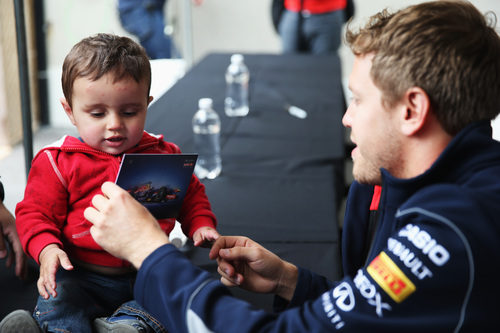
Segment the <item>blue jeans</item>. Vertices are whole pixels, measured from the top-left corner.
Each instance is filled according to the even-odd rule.
[[[129,315],[139,317],[157,332],[165,332],[164,328],[137,303],[133,299],[133,285],[135,281],[135,273],[117,276],[108,276],[95,273],[80,268],[76,268],[71,271],[59,270],[56,276],[57,294],[56,298],[51,297],[46,300],[39,296],[33,315],[41,327],[50,332],[66,332],[91,333],[93,320],[98,317]]]
[[[340,10],[322,14],[316,14],[302,15],[301,13],[285,10],[279,24],[279,31],[282,42],[283,53],[294,53],[329,54],[336,53],[341,43],[341,32],[344,21],[344,11]]]
[[[123,6],[120,2],[119,9],[119,18],[125,30],[139,38],[140,43],[144,48],[151,59],[172,58],[174,51],[174,47],[171,38],[164,33],[165,26],[164,7],[165,1],[134,1],[128,0],[123,2]]]

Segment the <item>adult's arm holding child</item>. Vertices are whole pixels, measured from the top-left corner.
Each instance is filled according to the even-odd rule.
[[[15,219],[1,201],[0,204],[0,259],[6,258],[6,266],[9,267],[15,262],[15,273],[17,277],[24,278],[27,272],[26,257],[24,253],[16,230]],[[7,244],[11,245],[9,250],[9,248]]]

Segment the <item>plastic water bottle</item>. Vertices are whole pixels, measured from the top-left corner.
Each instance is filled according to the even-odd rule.
[[[220,174],[222,167],[220,153],[220,142],[219,138],[220,134],[220,120],[218,114],[212,109],[212,99],[208,98],[203,98],[199,100],[199,109],[193,117],[192,124],[193,128],[195,149],[198,154],[198,159],[194,171],[196,175],[200,179],[214,179]]]
[[[226,87],[225,110],[226,115],[230,117],[241,116],[245,116],[249,113],[248,93],[249,73],[248,69],[244,63],[244,57],[240,54],[235,54],[231,56],[231,62],[226,71],[225,80],[226,78]]]

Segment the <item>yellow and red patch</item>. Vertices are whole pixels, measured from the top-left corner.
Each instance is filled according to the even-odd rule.
[[[367,271],[377,283],[395,302],[400,303],[416,290],[415,286],[391,259],[386,253],[382,251],[370,264],[367,268]]]

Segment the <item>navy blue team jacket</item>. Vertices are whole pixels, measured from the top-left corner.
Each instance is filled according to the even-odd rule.
[[[500,258],[500,144],[491,138],[491,127],[488,121],[471,125],[457,135],[429,170],[414,179],[396,179],[383,170],[383,180],[378,205],[373,205],[374,187],[353,183],[349,194],[343,233],[343,262],[345,277],[341,281],[333,282],[304,269],[299,269],[299,279],[294,297],[284,310],[274,314],[254,309],[248,304],[231,296],[228,290],[208,273],[195,267],[170,244],[158,249],[145,260],[139,272],[135,287],[136,300],[173,332],[498,332],[500,290],[498,286]]]

